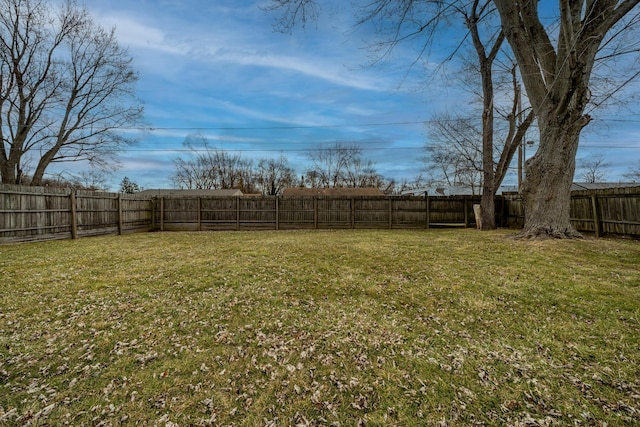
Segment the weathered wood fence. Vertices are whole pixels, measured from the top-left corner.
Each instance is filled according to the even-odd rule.
[[[476,226],[472,206],[480,202],[480,196],[418,197],[178,197],[149,198],[141,196],[47,188],[0,185],[0,243],[72,238],[104,234],[118,234],[156,230],[168,231],[191,230],[243,230],[348,229],[421,229],[442,226]],[[640,186],[634,188],[573,192],[571,211],[573,223],[578,230],[598,235],[615,234],[640,237]],[[504,227],[522,227],[524,220],[522,204],[518,196],[501,196],[496,199],[497,224]]]
[[[572,224],[578,231],[592,233],[598,237],[606,234],[621,235],[635,237],[640,237],[640,185],[636,187],[617,188],[594,190],[573,191],[570,210]],[[520,196],[505,196],[507,199],[505,216],[507,220],[507,226],[520,229],[524,223],[524,212]]]
[[[242,230],[265,229],[279,230],[296,229],[400,229],[427,228],[437,226],[467,226],[474,225],[473,204],[480,201],[480,196],[422,197],[335,197],[182,197],[160,198],[156,200],[154,217],[156,223],[161,231],[192,230]]]
[[[73,191],[65,189],[0,185],[0,243],[36,241],[71,238],[105,234],[119,234],[149,230],[153,227],[152,218],[152,199],[132,195],[87,191]]]

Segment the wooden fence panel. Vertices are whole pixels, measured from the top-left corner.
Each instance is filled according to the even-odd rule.
[[[616,195],[603,195],[597,197],[602,231],[604,233],[640,236],[640,194],[618,194]]]
[[[120,208],[122,217],[121,219],[122,225],[121,233],[127,233],[145,231],[149,230],[153,222],[152,213],[153,213],[151,200],[147,199],[149,198],[126,194],[121,196],[121,204]]]
[[[195,231],[199,230],[198,214],[199,208],[199,198],[188,198],[184,197],[168,198],[164,197],[164,202],[163,217],[164,231],[178,231],[182,230],[189,231]]]
[[[429,224],[428,217],[428,204],[430,204],[430,198],[414,197],[403,197],[399,198],[394,198],[391,210],[392,212],[392,228],[402,229],[403,228],[428,228]]]
[[[202,230],[234,230],[237,226],[237,205],[238,199],[235,197],[229,197],[209,198],[201,197],[201,207],[202,211],[201,215],[202,221]]]
[[[76,223],[78,236],[85,236],[105,234],[113,234],[117,233],[118,227],[118,199],[116,194],[88,194],[85,192],[79,192],[75,195],[76,211],[77,216]]]
[[[82,191],[75,193],[70,190],[0,185],[0,242],[30,241],[143,231],[151,229],[172,230],[341,229],[396,229],[427,228],[437,226],[472,226],[475,221],[472,205],[480,202],[480,196],[424,197],[407,196],[399,197],[307,197],[298,198],[260,197],[170,197],[152,199],[140,196]],[[593,232],[598,236],[602,234],[616,234],[640,236],[640,187],[623,189],[573,192],[571,204],[572,223],[580,231]],[[496,212],[498,224],[521,228],[524,222],[523,206],[518,196],[512,195],[496,199]]]
[[[351,198],[322,197],[317,200],[318,219],[316,228],[325,229],[345,229],[352,228],[351,213]]]
[[[365,198],[359,197],[352,199],[353,207],[353,228],[364,229],[380,229],[389,228],[390,221],[389,218],[390,212],[389,205],[391,202],[390,198],[386,197],[382,198]]]
[[[299,198],[288,197],[279,199],[279,229],[311,229],[316,228],[317,214],[316,206],[317,208],[316,198],[312,197],[303,197]]]
[[[276,229],[276,205],[277,199],[274,197],[266,197],[262,198],[252,197],[242,197],[238,198],[240,217],[239,223],[240,229],[247,230],[270,229]]]
[[[583,196],[581,195],[575,195],[571,200],[570,212],[572,225],[579,231],[590,232],[595,232],[595,228],[591,197],[588,195]]]
[[[40,187],[27,187],[12,185],[0,185],[0,242],[23,241],[32,241],[71,237],[70,204],[70,191],[65,189],[48,189]]]
[[[72,238],[95,235],[139,231],[150,229],[152,222],[151,210],[152,204],[150,199],[133,195],[124,195],[86,191],[73,192],[68,189],[6,185],[0,185],[0,243],[37,241]]]

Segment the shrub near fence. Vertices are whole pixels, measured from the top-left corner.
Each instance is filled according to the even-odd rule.
[[[120,234],[129,232],[146,231],[152,228],[152,200],[140,196],[88,191],[72,191],[68,189],[6,185],[0,185],[0,243],[51,240],[106,234]]]

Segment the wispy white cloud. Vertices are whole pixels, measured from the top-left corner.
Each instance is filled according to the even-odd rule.
[[[236,104],[230,101],[211,98],[208,100],[209,106],[217,108],[225,111],[234,113],[246,119],[256,119],[263,121],[277,123],[290,126],[306,126],[310,127],[317,126],[325,126],[333,124],[327,117],[314,114],[309,114],[302,110],[297,112],[293,115],[283,114],[279,114],[272,112],[265,111],[261,109],[252,108]]]
[[[174,39],[170,39],[165,32],[156,27],[145,24],[130,17],[119,15],[106,15],[100,17],[100,21],[103,26],[109,28],[116,28],[118,40],[122,45],[134,48],[148,49],[161,52],[166,54],[183,55],[190,47],[179,43]]]
[[[304,49],[295,42],[287,43],[288,39],[284,35],[267,33],[268,37],[259,37],[270,29],[266,23],[260,23],[264,28],[256,27],[257,23],[239,25],[235,22],[215,21],[210,27],[204,28],[184,22],[176,22],[170,27],[162,26],[160,21],[155,23],[152,16],[138,17],[117,13],[108,13],[99,16],[100,23],[106,27],[115,27],[120,43],[138,51],[146,51],[145,58],[152,52],[161,54],[181,57],[183,61],[214,64],[235,65],[250,68],[258,67],[284,71],[341,86],[370,91],[386,91],[395,84],[375,73],[368,73],[361,70],[355,71],[360,61],[354,60],[353,49],[343,45],[340,33],[333,33],[335,45],[331,51],[306,53]],[[168,58],[156,57],[157,62],[166,63]],[[156,72],[161,73],[168,70],[158,67]]]
[[[344,64],[336,63],[334,58],[317,58],[311,59],[299,56],[273,54],[269,53],[260,53],[249,49],[245,50],[237,49],[232,51],[227,49],[217,49],[210,54],[211,60],[222,61],[245,66],[258,67],[264,67],[283,70],[322,80],[334,84],[363,90],[378,91],[388,91],[388,83],[378,77],[368,76],[364,73],[357,73],[347,68]]]

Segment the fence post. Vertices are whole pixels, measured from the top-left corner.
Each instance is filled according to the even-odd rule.
[[[198,227],[198,231],[202,231],[202,197],[198,197],[197,217]]]
[[[280,198],[277,196],[275,196],[275,229],[278,230],[279,230],[279,202]]]
[[[122,198],[122,193],[119,193],[117,199],[118,222],[117,231],[118,229],[118,235],[122,235],[123,233],[123,219]]]
[[[240,202],[240,197],[238,196],[236,196],[236,231],[239,231],[240,227],[240,205],[239,200]]]
[[[600,238],[601,234],[601,230],[600,217],[599,213],[598,206],[597,196],[595,192],[591,195],[591,200],[593,216],[595,236]]]
[[[77,206],[76,193],[73,189],[69,195],[70,199],[70,211],[71,239],[78,239],[77,232]]]
[[[317,196],[313,198],[314,216],[314,229],[318,229],[318,198]]]
[[[152,231],[156,231],[156,212],[157,198],[153,198],[152,200],[151,198],[151,229]]]
[[[429,227],[430,229],[430,199],[428,193],[425,192],[425,201],[426,205],[425,214],[425,222],[427,230]]]
[[[464,220],[464,227],[467,228],[469,227],[469,223],[468,206],[468,200],[466,195],[464,197],[463,195],[463,200]]]
[[[351,229],[354,229],[355,227],[355,199],[352,197],[350,201],[350,211]]]
[[[389,224],[389,229],[391,230],[393,227],[393,208],[392,206],[393,200],[391,196],[388,197],[388,201],[389,207],[388,205]]]
[[[164,231],[164,197],[161,197],[160,200],[160,231]]]

